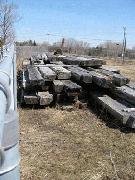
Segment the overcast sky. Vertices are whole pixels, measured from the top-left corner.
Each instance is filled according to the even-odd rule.
[[[16,23],[16,28],[17,40],[21,40],[34,39],[39,42],[45,41],[49,41],[53,42],[62,37],[66,37],[73,38],[90,42],[91,45],[93,45],[104,42],[106,40],[118,41],[122,41],[123,37],[123,26],[127,26],[127,41],[128,47],[135,46],[135,0],[13,0],[18,6],[18,12],[22,20]],[[54,36],[46,36],[49,32]]]

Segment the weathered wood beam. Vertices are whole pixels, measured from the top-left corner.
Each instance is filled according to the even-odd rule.
[[[29,81],[30,84],[33,85],[41,85],[44,81],[39,71],[37,70],[39,69],[33,66],[27,66],[28,75]]]
[[[92,77],[92,82],[93,82],[97,85],[104,88],[110,88],[114,87],[114,82],[113,78],[105,75],[101,73],[94,71],[89,71],[89,72]]]
[[[74,80],[80,82],[78,81],[83,82],[87,84],[92,83],[92,77],[90,73],[88,73],[90,72],[82,68],[75,66],[77,67],[72,66],[71,68],[71,66],[67,66],[67,69],[71,71],[71,75]]]
[[[129,81],[129,79],[124,76],[120,74],[114,73],[113,72],[102,69],[96,69],[89,67],[88,66],[88,70],[91,71],[95,71],[96,73],[100,73],[100,74],[105,76],[113,80],[114,86],[121,86],[127,84]]]
[[[64,85],[62,81],[58,80],[54,80],[53,83],[53,88],[55,93],[61,93],[63,90]]]
[[[106,63],[105,62],[105,61],[101,59],[94,58],[90,58],[89,56],[89,58],[81,57],[72,56],[68,57],[69,56],[65,57],[61,60],[63,60],[63,63],[71,65],[76,65],[84,67],[95,66],[101,66]]]
[[[101,70],[97,70],[100,72],[101,72],[101,73],[113,78],[115,82],[116,87],[117,86],[121,86],[126,85],[129,81],[129,79],[124,76],[120,74],[119,74],[109,71],[102,69]]]
[[[54,60],[53,65],[57,65],[63,67],[64,65],[62,61],[55,61]]]
[[[74,80],[80,82],[78,81],[86,83],[87,85],[87,83],[91,83],[93,82],[99,86],[103,87],[104,88],[109,88],[114,87],[114,82],[113,78],[109,77],[108,76],[101,73],[100,73],[94,69],[92,68],[91,67],[89,71],[89,67],[88,70],[75,66],[74,68],[74,66],[70,67],[72,66],[67,66],[67,70],[68,68],[71,72],[72,76]]]
[[[47,91],[48,92],[38,92],[39,101],[40,105],[50,105],[53,101],[53,95],[51,94]]]
[[[65,93],[69,96],[75,96],[80,94],[82,88],[80,88],[82,87],[78,85],[70,80],[62,80],[62,82],[64,86],[63,90],[64,90]]]
[[[50,67],[48,68],[55,67],[64,67],[62,68],[70,67],[74,67],[72,66],[77,67],[79,66],[75,65],[70,65],[62,64],[60,60],[60,62],[59,61],[49,64],[43,64],[45,65],[39,64],[34,65],[36,64],[33,65],[36,67]]]
[[[57,77],[57,79],[62,80],[67,80],[71,78],[71,72],[68,70],[60,66],[59,67],[57,66],[51,66],[53,67],[49,67],[56,73]]]
[[[122,99],[134,105],[135,105],[135,90],[127,86],[120,86],[122,87],[117,87],[111,91],[113,94]]]
[[[48,67],[41,66],[43,67],[39,67],[39,70],[41,74],[45,81],[52,81],[56,79],[56,73],[53,71]]]
[[[35,95],[24,95],[24,100],[25,104],[30,105],[34,105],[39,103],[39,100],[37,96]]]
[[[90,97],[96,101],[97,103],[101,105],[103,109],[107,111],[116,118],[116,119],[122,121],[120,122],[127,126],[131,128],[135,128],[135,111],[132,112],[132,108],[129,108],[126,106],[113,99],[107,95],[101,95],[100,93],[94,92],[90,92]],[[128,110],[131,109],[131,111]]]

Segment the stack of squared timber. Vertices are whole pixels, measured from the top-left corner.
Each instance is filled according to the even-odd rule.
[[[93,83],[97,84],[97,85],[105,88],[109,88],[113,86],[113,79],[110,77],[98,72],[93,68],[90,69],[90,71],[88,66],[88,70],[82,68],[77,66],[70,66],[68,67],[67,65],[67,69],[71,71],[72,77],[76,82],[81,82],[87,84]]]
[[[46,67],[47,73],[45,73],[44,67],[42,70],[41,68],[42,74],[40,72],[38,68],[32,65],[29,66],[27,66],[27,69],[23,71],[23,80],[22,84],[23,98],[25,103],[31,105],[31,104],[35,105],[36,104],[45,105],[49,105],[53,100],[53,95],[48,92],[40,92],[41,90],[45,90],[47,91],[49,88],[50,84],[48,84],[48,80],[50,82],[56,78],[56,74],[50,69]]]
[[[59,56],[54,56],[50,54],[42,54],[42,56],[31,56],[32,65],[26,65],[23,71],[22,76],[22,94],[25,104],[35,104],[47,106],[53,103],[65,103],[69,101],[73,103],[75,101],[82,97],[84,92],[89,100],[93,103],[93,101],[100,105],[104,110],[108,112],[125,125],[132,128],[135,128],[135,82],[129,82],[129,79],[122,75],[121,75],[119,70],[113,67],[101,66],[105,64],[102,59],[83,57],[69,56],[71,57]]]
[[[71,94],[75,95],[73,94],[76,94],[80,93],[81,89],[81,86],[78,85],[70,80],[54,80],[53,82],[53,86],[55,93],[60,93],[64,91],[67,95]]]
[[[99,73],[106,76],[111,78],[113,83],[113,86],[108,87],[109,91],[106,92],[104,87],[96,82],[93,81],[97,86],[93,92],[93,90],[89,90],[89,95],[91,100],[91,97],[96,103],[102,107],[102,110],[109,112],[114,117],[118,120],[122,122],[122,124],[127,126],[131,128],[135,128],[135,84],[134,82],[130,82],[129,84],[129,79],[120,74],[121,73],[117,71],[113,72],[112,69],[94,69],[89,67],[88,70],[93,72]],[[97,89],[99,88],[98,87],[103,87],[100,89],[100,93]]]
[[[121,86],[127,84],[129,81],[129,79],[118,73],[110,71],[103,69],[99,69],[98,72],[102,72],[101,73],[106,75],[107,76],[112,77],[114,79],[116,87],[117,86]]]
[[[79,95],[80,95],[82,87],[81,89],[81,86],[78,85],[70,80],[56,80],[54,81],[53,82],[53,88],[56,100],[57,103],[61,102],[65,103],[63,102],[67,100],[73,100],[71,101],[77,100]]]
[[[95,69],[90,67],[86,68],[89,70],[92,76],[93,82],[100,86],[105,88],[109,88],[117,86],[121,86],[127,84],[129,81],[129,79],[120,74],[110,71],[102,69]]]
[[[78,85],[70,80],[71,78],[71,71],[70,71],[65,68],[58,65],[52,65],[52,64],[47,67],[47,65],[43,65],[39,66],[30,65],[25,69],[24,69],[22,77],[23,77],[22,83],[22,87],[23,93],[22,93],[25,104],[35,104],[46,105],[44,106],[50,105],[53,101],[57,100],[55,101],[59,102],[60,98],[63,102],[67,100],[71,100],[72,103],[75,99],[77,100],[81,92],[81,86]],[[55,99],[53,98],[56,97]]]

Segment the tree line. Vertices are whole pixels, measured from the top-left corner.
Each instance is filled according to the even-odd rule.
[[[76,40],[72,38],[63,38],[58,41],[53,43],[54,44],[48,44],[50,43],[46,41],[42,43],[38,43],[34,40],[35,41],[30,40],[22,42],[16,42],[16,45],[19,46],[39,46],[43,48],[48,51],[53,52],[57,49],[63,49],[61,50],[65,53],[91,56],[105,57],[110,58],[116,58],[114,59],[121,58],[122,56],[123,45],[121,42],[117,42],[107,41],[98,45],[94,47],[92,47],[90,43],[83,41]],[[131,59],[134,59],[135,57],[135,49],[134,47],[131,49],[126,49],[126,53],[125,56]]]
[[[116,58],[114,59],[120,58],[122,57],[123,47],[123,46],[122,42],[118,42],[106,41],[97,45],[98,46],[93,47],[90,43],[83,41],[79,41],[74,39],[68,38],[66,39],[65,37],[63,44],[63,39],[62,39],[57,42],[56,42],[49,46],[49,50],[55,50],[57,48],[62,48],[63,52],[68,53],[76,54],[81,55],[95,56],[111,58]],[[131,59],[134,58],[135,58],[135,49],[134,47],[131,49],[126,48],[126,52],[125,56]]]
[[[18,46],[37,46],[38,45],[35,40],[29,40],[27,41],[23,41],[21,42],[17,41],[16,44]]]

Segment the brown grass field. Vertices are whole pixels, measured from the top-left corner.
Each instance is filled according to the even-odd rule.
[[[131,180],[135,180],[135,136],[134,132],[122,127],[113,119],[108,119],[111,125],[105,121],[100,117],[96,116],[90,109],[81,110],[75,109],[71,112],[59,110],[52,108],[45,109],[19,109],[20,117],[20,142],[21,164],[21,179],[24,180],[113,180],[111,179]],[[127,63],[123,65],[119,64],[120,63],[109,62],[108,65],[114,65],[119,68],[121,72],[133,80],[135,80],[135,64]]]

